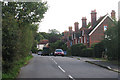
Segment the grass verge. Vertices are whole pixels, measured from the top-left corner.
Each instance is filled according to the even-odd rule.
[[[109,61],[107,59],[101,58],[93,58],[92,59],[98,60]]]
[[[80,58],[76,58],[79,60],[80,60]]]
[[[8,78],[12,80],[12,79],[16,78],[19,73],[21,67],[22,67],[28,63],[29,61],[33,56],[32,55],[28,55],[28,56],[24,58],[19,60],[20,61],[15,61],[14,66],[10,71],[6,73],[2,73],[2,80],[4,80],[8,79]]]

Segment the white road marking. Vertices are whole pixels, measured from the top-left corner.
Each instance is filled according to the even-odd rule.
[[[53,58],[52,59],[53,61]]]
[[[57,63],[54,59],[50,57],[55,63],[56,65]]]
[[[59,66],[58,66],[64,73],[66,71],[64,70]]]
[[[54,59],[55,64],[57,64],[57,63]]]
[[[76,80],[70,75],[67,76],[73,80]]]

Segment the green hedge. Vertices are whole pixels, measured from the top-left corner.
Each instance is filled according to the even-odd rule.
[[[93,48],[87,48],[82,50],[82,55],[80,56],[87,57],[94,57],[94,55]]]
[[[72,45],[70,49],[71,49],[71,52],[72,56],[81,56],[83,52],[82,50],[86,48],[86,46],[82,44],[74,44],[76,45]]]
[[[103,44],[103,42],[99,42],[101,43],[93,44],[95,45],[90,48],[85,48],[87,47],[83,44],[76,44],[71,46],[71,47],[67,52],[69,55],[74,56],[87,57],[92,57],[101,58],[103,53],[105,52],[104,42]]]
[[[20,60],[17,60],[13,63],[10,64],[13,65],[11,69],[12,70],[10,70],[7,72],[2,72],[2,80],[8,80],[10,77],[11,79],[12,80],[18,76],[21,66],[22,67],[27,64],[30,59],[32,59],[33,56],[30,54],[29,55],[25,57]]]
[[[105,50],[104,43],[102,42],[95,44],[94,48],[93,46],[94,53],[94,57],[99,58],[101,58],[103,53]]]

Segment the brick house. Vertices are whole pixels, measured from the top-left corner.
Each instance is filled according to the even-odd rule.
[[[40,40],[40,41],[37,46],[37,47],[39,50],[43,50],[43,47],[48,47],[49,43],[49,40],[45,39],[44,40]]]
[[[71,32],[72,35],[68,35],[65,36],[66,33],[64,31],[64,37],[67,37],[67,43],[69,48],[70,46],[75,44],[82,43],[88,47],[92,47],[90,46],[95,43],[99,43],[100,41],[104,39],[104,37],[106,37],[104,34],[104,32],[109,28],[107,27],[112,26],[114,25],[115,15],[115,11],[113,10],[112,9],[111,16],[110,16],[107,14],[103,16],[101,16],[97,21],[97,14],[96,10],[92,10],[94,11],[91,11],[91,24],[88,28],[87,23],[87,18],[85,17],[82,18],[82,26],[79,30],[79,23],[77,22],[74,23],[74,27],[75,31],[71,30],[72,34]],[[71,36],[72,38],[72,40],[69,40],[68,36],[69,37]],[[69,34],[70,34],[70,30],[66,32],[68,33]]]

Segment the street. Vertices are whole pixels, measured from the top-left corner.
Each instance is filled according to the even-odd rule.
[[[73,80],[77,80],[74,78],[118,78],[118,73],[116,72],[111,71],[100,67],[92,64],[87,63],[83,60],[79,60],[74,58],[67,57],[55,56],[57,57],[51,56],[41,56],[36,54],[32,55],[34,56],[32,60],[31,59],[27,66],[22,67],[20,72],[18,76],[18,78],[68,78]]]

